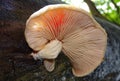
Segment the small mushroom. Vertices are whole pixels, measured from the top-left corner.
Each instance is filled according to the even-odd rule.
[[[54,5],[49,5],[32,14],[28,20],[27,20],[25,32],[26,41],[27,41],[29,46],[35,51],[37,51],[36,55],[35,53],[33,53],[31,54],[35,60],[43,58],[44,59],[44,64],[47,70],[52,72],[55,66],[55,60],[61,51],[63,51],[65,55],[69,58],[72,65],[72,71],[75,76],[80,77],[87,75],[96,69],[100,64],[103,60],[106,48],[107,40],[107,35],[104,29],[94,20],[90,14],[83,10],[72,6],[71,5],[61,4],[58,4]]]

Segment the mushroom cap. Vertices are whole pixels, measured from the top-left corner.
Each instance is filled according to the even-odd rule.
[[[72,64],[72,70],[74,75],[80,77],[80,76],[84,76],[90,73],[95,69],[96,69],[99,64],[103,61],[104,56],[107,42],[107,35],[105,31],[92,17],[89,13],[81,9],[74,7],[70,5],[62,4],[58,4],[54,5],[49,5],[32,14],[28,20],[27,20],[25,32],[25,36],[28,43],[30,47],[34,50],[38,51],[44,48],[44,47],[49,41],[57,39],[58,40],[61,42],[62,42],[62,50],[64,53],[70,60]],[[53,65],[55,64],[51,64],[49,65]],[[46,64],[49,63],[48,61]]]
[[[45,59],[44,61],[44,65],[48,72],[49,71],[50,72],[54,70],[55,66],[55,60],[53,59]]]

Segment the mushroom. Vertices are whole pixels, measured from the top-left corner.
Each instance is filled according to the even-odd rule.
[[[31,15],[26,24],[25,34],[26,40],[29,46],[35,51],[37,51],[37,53],[33,53],[31,54],[35,60],[43,58],[45,67],[49,72],[53,71],[55,66],[55,60],[61,51],[63,51],[65,55],[69,58],[72,66],[72,71],[75,76],[80,77],[87,75],[96,69],[100,64],[103,60],[106,48],[107,40],[107,35],[105,31],[92,17],[89,13],[81,9],[74,7],[70,5],[64,4],[57,4],[53,5],[49,5],[39,10]]]

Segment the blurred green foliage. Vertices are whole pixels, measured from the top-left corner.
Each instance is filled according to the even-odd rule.
[[[120,25],[120,0],[91,0],[95,3],[97,10],[98,8],[98,10],[105,18],[114,23]]]
[[[95,5],[97,9],[104,18],[120,26],[120,0],[91,0]],[[72,0],[61,0],[64,1],[67,3],[71,3],[74,1]],[[79,0],[81,4],[81,1],[85,1],[83,0]],[[75,1],[77,0],[73,0]]]

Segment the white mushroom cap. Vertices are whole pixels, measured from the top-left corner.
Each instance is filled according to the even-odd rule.
[[[49,51],[51,51],[50,52],[46,54],[46,51],[42,52],[42,54],[38,53],[39,54],[38,56],[42,55],[43,54],[46,60],[47,59],[55,59],[58,55],[61,49],[64,53],[70,60],[72,64],[72,70],[74,75],[80,77],[80,76],[84,76],[90,73],[95,69],[97,68],[97,67],[102,61],[104,57],[107,41],[107,35],[104,29],[94,20],[90,14],[83,10],[69,5],[62,4],[59,4],[55,5],[51,5],[47,6],[32,14],[28,20],[26,24],[25,35],[27,41],[29,45],[33,50],[40,51],[40,52],[44,50]],[[52,71],[54,68],[54,63],[56,62],[46,62],[45,60],[44,64],[48,71]],[[52,44],[51,40],[52,41],[57,39],[58,42],[59,40],[59,44],[55,43],[56,44]],[[56,56],[54,58],[50,58],[52,54]],[[52,66],[52,70],[51,67],[49,70],[48,66]],[[50,47],[46,48],[48,44],[50,45],[48,46]],[[56,51],[59,51],[56,53],[52,53]],[[58,45],[58,47],[56,50],[56,46]]]
[[[50,72],[54,70],[55,66],[55,60],[53,59],[51,60],[44,60],[44,65],[48,72],[49,71]]]

